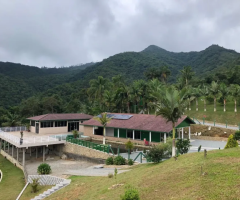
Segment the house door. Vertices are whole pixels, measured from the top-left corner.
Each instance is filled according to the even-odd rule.
[[[39,123],[36,123],[36,132],[38,135],[39,131]]]

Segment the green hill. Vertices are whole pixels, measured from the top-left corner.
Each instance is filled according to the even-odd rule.
[[[81,177],[73,176],[71,177],[72,181],[70,185],[55,193],[47,198],[45,199],[70,199],[79,199],[88,200],[92,199],[113,200],[120,200],[120,195],[124,193],[124,185],[110,190],[108,188],[117,183],[126,185],[130,184],[139,190],[141,200],[172,199],[209,199],[213,200],[226,199],[239,199],[239,190],[240,178],[239,161],[240,159],[239,148],[231,148],[233,149],[209,151],[206,159],[202,153],[190,153],[179,157],[177,161],[173,158],[158,164],[145,164],[134,167],[128,172],[117,175],[117,180],[106,177]],[[203,171],[201,174],[201,168],[202,167]]]

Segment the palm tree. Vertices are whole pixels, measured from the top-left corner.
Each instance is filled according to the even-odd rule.
[[[207,86],[206,85],[202,85],[204,86],[200,89],[200,93],[202,97],[203,95],[204,103],[204,110],[206,113],[206,98],[207,98],[209,94],[209,90]]]
[[[198,98],[202,96],[201,95],[200,87],[196,87],[198,88],[193,88],[192,94],[195,99],[196,103],[196,111],[198,111]]]
[[[163,95],[160,103],[158,104],[157,105],[157,109],[156,116],[158,116],[160,115],[168,121],[166,122],[171,122],[172,124],[173,134],[172,153],[173,158],[176,154],[175,149],[175,125],[179,118],[180,119],[182,117],[184,110],[186,106],[186,102],[185,98],[186,94],[186,89],[181,90],[180,92],[174,88],[172,87],[170,87],[165,90],[165,95]]]
[[[145,77],[146,75],[147,80],[158,79],[160,79],[161,75],[161,73],[159,69],[154,67],[150,67],[152,68],[148,68],[144,73]]]
[[[239,97],[240,95],[240,86],[236,84],[231,84],[230,87],[230,92],[234,99],[235,107],[234,112],[235,110],[235,114],[237,111],[237,97]]]
[[[99,116],[94,117],[94,120],[96,120],[101,123],[101,124],[103,127],[103,132],[104,130],[103,135],[103,144],[105,145],[106,128],[107,124],[111,121],[111,118],[108,117],[106,112],[104,113],[100,113],[102,114],[98,117]]]
[[[161,79],[162,82],[165,83],[167,82],[167,78],[170,76],[171,72],[169,69],[169,67],[165,66],[160,69]]]
[[[209,89],[210,93],[214,98],[214,112],[216,112],[216,100],[219,93],[219,84],[216,82],[214,81],[213,80]]]
[[[226,110],[226,99],[229,93],[229,88],[223,83],[221,83],[219,87],[219,90],[221,94],[221,98],[223,99],[224,107],[224,113]]]
[[[13,127],[21,125],[21,119],[20,115],[19,115],[15,113],[8,112],[3,116],[3,120],[6,122],[2,123],[3,126],[12,127]]]
[[[185,82],[186,86],[187,86],[189,82],[192,78],[194,76],[194,72],[193,72],[191,67],[189,65],[188,67],[184,67],[183,70],[179,71],[181,72],[181,75],[183,79]]]
[[[113,97],[114,99],[112,92],[108,90],[105,90],[104,94],[103,95],[104,103],[106,107],[108,112],[111,112],[111,110],[113,103]]]
[[[90,81],[90,89],[89,87],[88,92],[90,95],[95,97],[95,100],[99,100],[100,103],[102,103],[103,95],[104,91],[109,88],[109,80],[104,78],[101,76],[100,76],[96,79],[94,79]]]

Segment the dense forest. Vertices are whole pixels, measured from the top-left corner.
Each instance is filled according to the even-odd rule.
[[[102,111],[121,112],[148,112],[164,88],[172,85],[179,90],[187,87],[191,97],[196,96],[203,95],[200,91],[209,88],[209,98],[214,98],[210,91],[213,83],[217,84],[219,101],[221,101],[221,88],[232,88],[240,84],[240,54],[232,50],[226,49],[217,45],[213,45],[204,50],[199,52],[179,53],[170,52],[156,46],[152,45],[140,52],[127,52],[118,54],[110,57],[98,63],[90,63],[83,65],[59,68],[41,68],[11,63],[0,62],[0,115],[13,120],[15,118],[23,118],[44,113],[69,112],[83,112],[91,114],[96,114]],[[200,95],[195,95],[197,90],[198,87]],[[5,117],[0,123],[8,121]]]

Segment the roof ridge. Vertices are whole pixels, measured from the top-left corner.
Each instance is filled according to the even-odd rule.
[[[42,117],[38,120],[41,120],[50,114],[48,113],[49,114],[44,114],[43,117]]]

